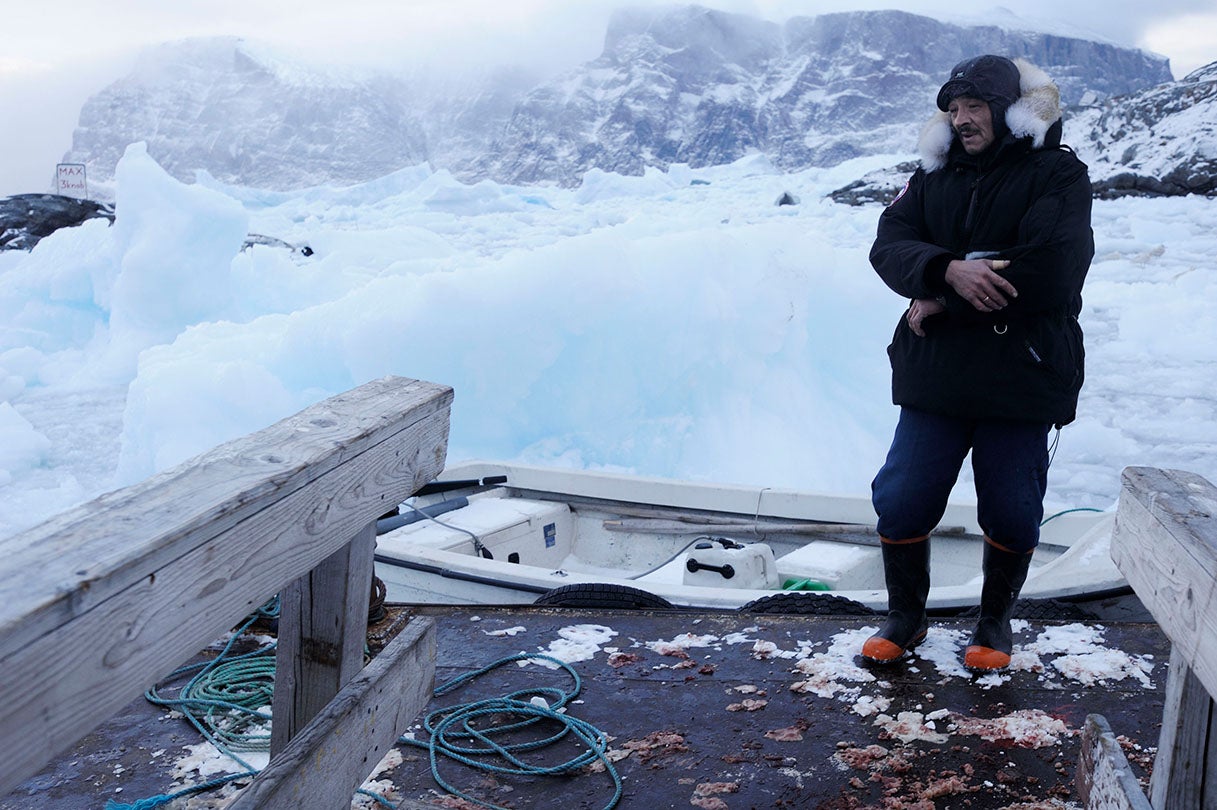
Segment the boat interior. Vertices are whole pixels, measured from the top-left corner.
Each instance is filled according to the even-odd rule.
[[[631,579],[640,583],[659,582],[699,586],[773,590],[853,591],[884,588],[879,543],[873,525],[821,522],[644,505],[494,486],[417,497],[400,509],[400,514],[382,520],[383,530],[378,539],[378,557],[461,556],[528,568]],[[937,582],[963,584],[979,576],[982,539],[959,528],[941,527],[932,542],[932,564]],[[1042,564],[1060,554],[1061,548],[1045,547],[1035,562]]]

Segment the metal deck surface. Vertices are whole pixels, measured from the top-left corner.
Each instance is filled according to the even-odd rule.
[[[917,808],[1079,808],[1073,784],[1080,730],[1088,713],[1103,714],[1121,739],[1134,771],[1146,783],[1159,732],[1169,644],[1156,625],[1146,622],[1018,622],[1016,668],[1003,676],[971,677],[957,663],[972,623],[965,619],[935,620],[923,654],[883,670],[858,668],[852,654],[879,618],[752,615],[730,612],[663,612],[471,607],[410,609],[435,619],[438,631],[436,685],[519,652],[553,654],[573,661],[583,687],[568,712],[610,735],[609,753],[623,781],[620,808],[731,810],[746,808]],[[107,800],[128,803],[181,787],[169,775],[184,746],[201,741],[191,726],[137,700],[56,762],[0,801],[2,810],[102,810]],[[478,800],[508,808],[605,808],[615,791],[608,773],[589,771],[558,777],[522,777],[476,772],[446,759],[437,765],[442,778]],[[433,779],[426,750],[399,745],[403,760],[377,778],[393,782],[392,801],[400,807],[477,808],[442,791]],[[571,686],[564,670],[511,663],[434,700],[428,710],[498,696],[537,685]],[[525,757],[540,764],[562,761],[582,749],[564,741]],[[203,794],[165,807],[222,807],[222,796]]]

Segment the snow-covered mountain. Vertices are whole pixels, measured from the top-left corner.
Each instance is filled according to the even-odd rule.
[[[131,73],[88,100],[83,107],[66,162],[86,162],[90,177],[102,181],[113,176],[114,168],[130,142],[146,141],[151,155],[174,177],[191,182],[200,168],[222,180],[258,187],[286,189],[325,183],[355,183],[426,161],[425,136],[401,101],[398,85],[388,79],[312,69],[241,40],[225,38],[187,40],[160,46],[143,54]]]
[[[853,157],[880,152],[911,151],[918,130],[932,108],[933,95],[952,65],[980,51],[1024,56],[1056,78],[1066,104],[1097,101],[1171,80],[1165,60],[1144,53],[1086,40],[988,26],[967,28],[900,11],[853,12],[794,18],[783,25],[698,7],[684,7],[663,13],[619,12],[610,25],[603,54],[585,67],[536,89],[519,107],[482,168],[491,178],[520,183],[556,182],[573,186],[590,167],[639,175],[645,166],[687,163],[694,167],[727,163],[753,151],[763,152],[782,170],[832,165]]]
[[[1113,100],[1097,108],[1086,110],[1065,126],[1069,141],[1088,164],[1097,195],[1104,197],[1143,195],[1217,194],[1217,66],[1215,62],[1192,73],[1179,81]]]
[[[783,170],[828,166],[859,155],[910,151],[943,75],[955,62],[981,51],[1026,56],[1058,80],[1066,104],[1091,104],[1171,82],[1166,59],[1109,44],[997,25],[963,26],[897,11],[839,13],[775,22],[687,5],[662,12],[621,11],[612,19],[600,57],[560,77],[539,83],[500,70],[478,86],[436,88],[395,78],[308,70],[239,39],[190,41],[164,46],[149,54],[135,70],[85,103],[67,160],[88,164],[91,178],[104,184],[129,142],[146,141],[149,153],[174,176],[190,181],[201,168],[224,182],[274,189],[358,182],[426,161],[467,181],[489,178],[506,183],[576,185],[591,167],[631,175],[681,162],[696,167],[728,163],[758,151]]]

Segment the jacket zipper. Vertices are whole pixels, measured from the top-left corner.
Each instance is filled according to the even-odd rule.
[[[965,240],[965,244],[970,244],[973,231],[975,227],[975,220],[978,197],[978,188],[983,175],[978,175],[972,182],[970,199],[964,223]]]

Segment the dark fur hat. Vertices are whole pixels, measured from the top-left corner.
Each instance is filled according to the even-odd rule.
[[[1008,58],[995,55],[982,55],[961,62],[952,69],[950,77],[940,90],[937,97],[937,105],[940,110],[946,111],[952,99],[962,96],[968,96],[981,99],[1000,109],[1002,113],[1020,97],[1020,75],[1018,67]]]

